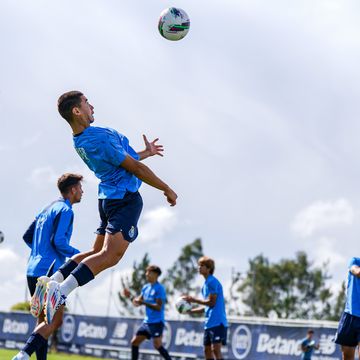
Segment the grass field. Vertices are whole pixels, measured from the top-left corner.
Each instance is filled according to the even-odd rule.
[[[94,360],[98,359],[99,360],[99,358],[81,356],[69,354],[61,353],[50,353],[48,356],[48,360],[68,360],[66,359],[75,360]],[[12,350],[0,349],[0,360],[7,360],[12,359],[12,357],[19,351]],[[32,357],[32,358],[36,359],[35,353]]]

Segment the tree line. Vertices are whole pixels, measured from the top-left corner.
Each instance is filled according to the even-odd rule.
[[[339,291],[335,292],[331,290],[330,284],[331,276],[329,275],[327,263],[317,266],[310,260],[305,252],[301,251],[296,253],[294,258],[280,260],[276,262],[272,262],[261,253],[248,261],[248,269],[243,272],[233,269],[228,283],[225,279],[220,279],[223,285],[226,298],[227,311],[229,315],[238,315],[268,317],[274,317],[282,319],[313,319],[338,321],[344,308],[345,298],[345,283],[343,282]],[[180,254],[171,267],[162,273],[161,282],[166,287],[168,299],[167,306],[173,303],[176,298],[183,294],[199,294],[201,281],[198,277],[197,259],[203,255],[202,239],[198,238],[181,249]],[[145,282],[145,274],[146,268],[151,262],[150,256],[146,253],[140,261],[134,262],[131,276],[121,276],[121,288],[128,288],[135,294],[140,294],[141,289]],[[143,316],[144,307],[134,307],[129,299],[123,296],[121,289],[118,293],[121,315],[131,315]]]

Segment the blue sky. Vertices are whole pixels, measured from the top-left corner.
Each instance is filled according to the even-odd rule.
[[[146,252],[163,268],[169,267],[178,255],[181,247],[198,237],[202,238],[206,254],[216,259],[218,277],[226,284],[232,267],[242,271],[247,269],[248,259],[262,253],[274,261],[284,257],[293,257],[296,251],[305,250],[316,265],[328,260],[335,288],[343,280],[349,258],[356,255],[360,227],[359,154],[359,97],[360,27],[357,15],[360,9],[357,1],[310,0],[292,1],[229,0],[165,1],[65,0],[60,3],[46,1],[4,0],[0,6],[0,30],[2,40],[0,104],[2,140],[0,146],[2,201],[0,227],[7,237],[0,247],[2,311],[24,298],[26,261],[29,251],[20,238],[38,210],[57,197],[56,178],[66,171],[80,171],[86,178],[83,201],[74,207],[75,221],[73,244],[83,250],[91,247],[98,222],[97,207],[97,181],[85,167],[73,148],[70,128],[56,113],[56,100],[63,91],[75,89],[83,91],[95,107],[96,125],[113,127],[128,136],[134,148],[142,150],[142,133],[152,139],[158,136],[165,147],[165,158],[151,158],[146,163],[178,192],[179,200],[175,208],[168,207],[161,193],[144,185],[142,191],[145,205],[140,225],[140,236],[114,271],[114,292],[118,289],[118,277]],[[183,8],[191,17],[191,29],[186,38],[179,42],[165,41],[157,31],[158,16],[163,9],[174,5]],[[87,314],[105,314],[110,271],[77,292],[84,301]]]

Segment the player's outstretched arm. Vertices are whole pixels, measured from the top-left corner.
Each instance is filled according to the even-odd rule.
[[[159,139],[160,138],[157,138],[151,142],[148,141],[147,137],[143,134],[143,139],[145,144],[145,148],[144,150],[137,153],[139,156],[139,160],[143,160],[151,156],[158,155],[162,157],[163,156],[162,152],[164,151],[163,145],[157,144],[156,144]]]
[[[127,155],[124,161],[120,165],[125,169],[134,175],[147,184],[164,192],[164,194],[171,206],[175,206],[176,204],[177,195],[170,187],[154,174],[152,170],[148,167],[142,163],[132,158],[131,156]]]
[[[204,299],[199,299],[188,295],[183,297],[185,300],[191,303],[195,303],[200,305],[212,307],[215,306],[217,297],[217,294],[210,294],[208,298]]]

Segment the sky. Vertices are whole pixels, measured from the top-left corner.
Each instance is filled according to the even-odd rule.
[[[272,261],[294,257],[297,251],[305,251],[317,267],[327,261],[333,289],[337,289],[345,277],[349,258],[358,255],[358,241],[360,233],[359,142],[360,39],[359,2],[330,0],[225,0],[169,1],[65,0],[58,2],[43,0],[1,0],[0,5],[0,28],[2,51],[0,59],[0,119],[1,206],[0,229],[6,236],[0,247],[0,311],[7,311],[13,304],[26,298],[26,267],[29,251],[21,237],[39,210],[58,197],[56,180],[64,172],[79,172],[85,176],[83,201],[74,206],[75,218],[72,244],[82,250],[91,248],[98,223],[97,202],[97,180],[87,169],[72,147],[71,127],[57,114],[56,101],[63,92],[76,89],[84,93],[95,108],[95,126],[109,126],[126,135],[136,150],[143,150],[142,133],[150,139],[158,137],[165,148],[165,156],[147,159],[145,163],[179,195],[177,207],[170,208],[161,192],[146,185],[141,188],[145,207],[139,224],[140,234],[119,264],[76,292],[69,304],[71,311],[93,315],[117,314],[115,294],[120,288],[120,275],[128,274],[134,261],[139,261],[147,251],[152,261],[164,269],[170,267],[179,255],[182,247],[198,237],[202,239],[205,253],[216,260],[216,276],[226,285],[229,281],[232,269],[247,271],[249,259],[263,253]],[[191,20],[190,32],[182,41],[174,42],[163,39],[158,32],[157,23],[160,12],[169,5],[185,9]],[[108,300],[110,292],[114,298],[109,308]]]

